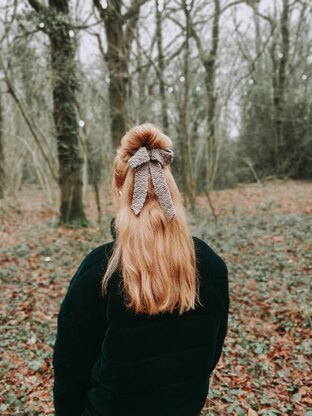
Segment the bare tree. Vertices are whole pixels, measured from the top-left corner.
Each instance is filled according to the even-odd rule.
[[[183,174],[185,206],[190,206],[193,210],[195,203],[195,197],[196,193],[195,184],[193,173],[193,166],[191,156],[190,120],[189,113],[189,95],[190,73],[190,45],[191,31],[190,12],[194,1],[188,2],[183,1],[182,5],[185,18],[185,44],[183,68],[184,83],[184,89],[181,108],[180,109],[180,125],[182,130],[181,133],[183,139],[182,146]]]
[[[162,19],[163,8],[163,4],[161,4],[159,0],[155,0],[156,2],[156,35],[158,55],[158,67],[159,89],[161,104],[162,126],[165,131],[168,131],[169,126],[168,113],[168,108],[166,94],[166,90],[164,78],[164,71],[165,67],[163,47]]]
[[[130,7],[126,12],[122,13],[122,0],[113,0],[106,2],[98,0],[92,0],[99,13],[104,25],[107,43],[107,51],[104,51],[100,36],[98,36],[102,53],[107,64],[109,75],[109,96],[111,123],[111,133],[113,145],[115,149],[120,143],[121,138],[131,123],[127,107],[128,99],[128,86],[129,82],[128,63],[132,45],[135,34],[135,30],[139,17],[140,7],[148,0],[133,0]]]
[[[0,198],[1,200],[4,196],[5,182],[5,173],[4,162],[3,141],[3,117],[2,96],[2,92],[0,88]]]
[[[273,65],[273,94],[274,96],[273,101],[275,113],[275,158],[275,168],[277,173],[282,172],[281,167],[282,161],[280,157],[283,154],[280,152],[283,145],[283,127],[285,100],[286,76],[286,72],[288,64],[290,43],[289,38],[289,5],[288,0],[282,0],[283,7],[280,20],[281,46],[280,55],[278,61],[275,52],[276,43],[274,42],[271,49],[271,57]]]
[[[205,70],[206,105],[207,123],[205,154],[206,178],[206,187],[208,191],[212,190],[216,174],[217,168],[218,150],[216,134],[216,101],[217,99],[215,94],[216,74],[216,64],[219,45],[219,28],[221,12],[220,0],[214,0],[214,9],[213,20],[211,30],[211,46],[209,52],[206,51],[201,38],[195,29],[193,23],[192,30],[192,34],[195,39],[199,53],[199,57]]]

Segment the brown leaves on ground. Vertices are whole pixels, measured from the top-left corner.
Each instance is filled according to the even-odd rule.
[[[311,349],[311,216],[312,187],[310,183],[290,181],[285,182],[275,181],[267,183],[262,187],[256,184],[246,185],[230,190],[215,191],[210,195],[218,218],[218,227],[214,223],[205,197],[198,196],[197,217],[192,219],[192,233],[205,240],[227,263],[229,270],[231,305],[228,334],[223,355],[212,378],[209,396],[203,413],[211,416],[222,415],[272,416],[277,415],[312,416]],[[46,208],[41,194],[34,188],[26,188],[20,196],[21,207],[1,205],[0,252],[2,301],[0,305],[1,349],[0,414],[53,414],[52,395],[52,350],[55,339],[56,319],[60,304],[73,274],[87,253],[97,246],[111,240],[108,223],[113,215],[111,211],[104,215],[105,232],[101,235],[96,225],[96,208],[91,201],[87,208],[88,215],[94,222],[94,226],[83,229],[60,228],[56,226],[57,208]]]

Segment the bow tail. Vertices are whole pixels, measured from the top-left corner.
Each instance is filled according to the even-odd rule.
[[[154,191],[158,199],[160,205],[165,213],[168,220],[170,220],[174,217],[176,212],[175,209],[168,186],[167,185],[160,163],[150,163],[149,165]]]
[[[148,189],[148,164],[146,163],[142,165],[137,167],[135,171],[135,175],[134,188],[131,208],[135,214],[136,216],[140,212],[144,204]]]

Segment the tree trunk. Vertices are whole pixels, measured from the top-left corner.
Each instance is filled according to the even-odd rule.
[[[255,49],[257,58],[254,64],[254,68],[255,77],[257,82],[261,79],[262,73],[262,67],[261,50],[262,46],[261,29],[260,25],[259,6],[259,2],[253,2],[251,6],[253,10],[253,17],[255,28]]]
[[[284,118],[285,96],[286,76],[286,72],[289,56],[289,7],[288,0],[283,0],[283,9],[280,23],[281,25],[281,34],[282,42],[281,55],[279,61],[277,76],[277,81],[275,84],[274,98],[275,116],[275,128],[277,144],[276,165],[277,174],[282,174],[283,142],[283,128]]]
[[[148,119],[149,105],[147,105],[148,99],[146,92],[146,82],[147,78],[146,75],[146,71],[143,70],[142,65],[142,49],[140,41],[138,34],[136,37],[137,55],[137,61],[138,71],[137,69],[138,77],[138,92],[139,90],[138,99],[138,110],[136,116],[136,123],[143,124]]]
[[[117,0],[113,2],[114,4],[114,10],[105,21],[105,27],[107,39],[107,62],[110,79],[109,86],[109,95],[111,126],[111,135],[114,148],[116,148],[120,145],[120,141],[127,129],[127,121],[128,117],[127,110],[127,86],[129,81],[127,63],[125,60],[125,53],[123,43],[123,34],[122,23],[120,17],[121,2]]]
[[[186,21],[186,38],[185,42],[184,65],[184,90],[182,107],[180,113],[180,122],[182,129],[182,133],[183,141],[182,146],[183,168],[184,196],[186,206],[190,206],[193,210],[195,203],[195,184],[193,178],[193,169],[191,157],[191,147],[189,129],[189,106],[188,108],[189,100],[189,59],[190,21],[190,4],[184,3],[184,10]]]
[[[111,134],[113,147],[116,148],[120,145],[120,140],[125,133],[128,127],[127,100],[127,88],[129,80],[128,73],[128,68],[126,59],[125,42],[123,30],[123,21],[121,13],[122,4],[121,0],[112,0],[108,2],[107,9],[103,9],[101,2],[98,0],[94,0],[95,5],[99,11],[104,24],[107,42],[107,52],[105,56],[109,74],[109,86],[108,90],[111,125]]]
[[[60,214],[60,223],[68,223],[77,222],[82,225],[86,222],[86,218],[84,210],[82,194],[83,184],[83,161],[79,144],[79,138],[77,114],[75,105],[76,95],[79,85],[76,73],[75,53],[76,49],[74,41],[69,36],[70,27],[69,10],[68,1],[49,0],[51,14],[55,14],[55,18],[58,24],[49,28],[49,35],[51,46],[51,60],[53,79],[53,115],[57,142],[59,165],[59,182],[61,195]]]
[[[4,157],[3,146],[3,112],[2,101],[1,90],[0,92],[0,199],[4,198],[5,181]]]
[[[79,143],[78,121],[76,103],[76,95],[79,85],[75,60],[76,46],[71,36],[71,29],[69,7],[69,0],[48,0],[49,7],[43,5],[37,0],[27,0],[31,6],[45,22],[44,31],[49,37],[50,41],[52,76],[53,114],[57,144],[59,167],[60,207],[59,224],[66,224],[74,223],[86,226],[87,221],[83,203],[83,160]]]
[[[135,35],[135,30],[139,16],[140,6],[147,0],[133,1],[128,11],[124,14],[121,13],[122,4],[122,0],[111,0],[107,2],[107,7],[103,8],[101,0],[92,0],[98,10],[101,18],[104,24],[107,42],[107,51],[105,58],[108,68],[110,78],[109,89],[109,97],[111,124],[111,129],[112,143],[114,148],[119,147],[121,138],[132,123],[130,115],[128,111],[128,88],[129,82],[128,63],[130,55],[132,43]]]
[[[164,78],[164,69],[165,65],[164,60],[162,40],[162,12],[159,7],[159,0],[156,0],[156,35],[158,54],[158,60],[159,82],[159,89],[161,100],[161,104],[162,126],[164,131],[168,133],[169,126],[168,113],[168,109],[166,96],[166,92]]]
[[[217,170],[218,156],[218,147],[216,137],[216,103],[215,88],[216,66],[216,62],[219,44],[219,24],[221,12],[220,7],[220,0],[214,0],[215,7],[214,11],[212,31],[212,46],[208,57],[204,60],[206,96],[207,101],[207,132],[206,139],[207,137],[206,150],[206,182],[207,190],[210,191],[213,187]]]

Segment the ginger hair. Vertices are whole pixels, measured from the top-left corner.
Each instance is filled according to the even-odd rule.
[[[108,265],[102,281],[102,293],[105,294],[109,278],[119,269],[122,277],[122,288],[126,298],[126,307],[137,313],[146,313],[150,315],[154,315],[165,312],[172,312],[177,308],[180,314],[194,308],[197,301],[200,305],[199,292],[199,278],[197,268],[194,242],[188,226],[181,196],[173,176],[169,165],[163,167],[164,176],[167,183],[176,212],[174,217],[170,222],[166,217],[153,191],[150,174],[148,182],[148,191],[144,205],[140,213],[136,216],[131,208],[134,183],[134,171],[127,162],[135,150],[144,145],[149,149],[156,148],[171,148],[172,140],[153,124],[146,123],[131,128],[122,138],[115,157],[112,184],[112,191],[114,210],[116,214],[115,219],[116,238]]]

